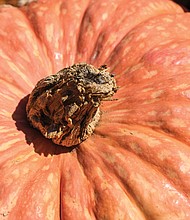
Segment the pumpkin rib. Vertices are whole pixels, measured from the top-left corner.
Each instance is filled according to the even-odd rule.
[[[134,157],[132,157],[130,152],[123,151],[125,150],[120,148],[119,149],[119,153],[117,147],[113,147],[111,146],[108,148],[103,148],[105,149],[100,152],[96,152],[99,154],[97,155],[101,154],[103,155],[105,150],[106,156],[102,156],[102,158],[106,164],[107,163],[110,164],[110,167],[115,170],[119,178],[121,180],[123,175],[125,176],[124,180],[125,184],[127,183],[126,180],[126,178],[132,181],[132,179],[126,174],[118,169],[118,170],[116,171],[117,167],[116,162],[112,162],[114,161],[117,161],[118,165],[120,168],[121,170],[122,164],[118,163],[118,162],[122,162],[120,160],[123,156],[123,165],[125,168],[125,171],[130,170],[130,164],[135,164],[130,162],[130,160]],[[159,171],[156,167],[152,166],[146,162],[145,163],[142,161],[144,165],[143,165],[139,167],[144,167],[146,163],[146,166],[150,167],[146,169],[149,171],[148,172],[148,176],[152,176],[151,174],[153,170],[157,173],[156,176],[158,175],[159,176],[158,180],[162,179],[161,177],[161,175],[164,179],[165,177],[164,173],[160,173],[160,169]],[[180,192],[182,193],[181,194],[184,199],[186,209],[185,213],[188,214],[189,214],[188,203],[188,198],[184,195],[182,194],[185,192]],[[151,210],[147,209],[147,215],[151,217],[150,219],[154,219],[154,218],[151,214]],[[112,157],[112,159],[111,161],[108,155],[116,155],[115,158],[116,156],[115,160],[113,158],[115,157]],[[166,185],[170,185],[170,181],[169,183],[167,179],[163,181],[165,181]],[[133,184],[131,185],[129,181],[129,188],[130,186],[132,191],[134,186]],[[140,162],[141,160],[142,159],[138,160],[136,157],[135,160],[138,165],[139,160]],[[117,149],[117,153],[113,154],[115,153],[111,150],[115,150],[113,149]],[[136,170],[136,175],[138,175],[139,169],[142,169],[140,168]],[[178,193],[181,191],[178,191],[178,186],[176,190],[176,188],[174,188],[177,193]],[[153,192],[154,196],[153,197],[155,198],[154,202],[156,202],[156,196]],[[129,154],[126,159],[124,155],[126,155]],[[173,184],[171,184],[171,187],[174,187]],[[164,202],[169,200],[167,199],[162,202]],[[144,204],[144,202],[141,202],[141,204]],[[135,200],[138,201],[137,197]],[[127,165],[128,167],[127,169],[126,167]],[[126,165],[124,164],[127,163]],[[132,171],[131,174],[132,176]],[[135,182],[135,177],[134,180]],[[120,154],[120,158],[119,156]]]
[[[75,220],[84,219],[95,219],[93,208],[93,195],[92,191],[93,191],[92,187],[89,183],[88,179],[86,177],[85,173],[84,173],[80,163],[77,159],[77,150],[73,150],[68,156],[68,154],[62,157],[61,170],[61,205],[61,216],[65,218],[66,219],[77,219]],[[72,157],[72,163],[70,163],[71,159]],[[75,181],[72,181],[74,177]]]
[[[128,105],[121,107],[118,105],[119,106],[117,111],[114,111],[115,108],[117,108],[117,105],[113,107],[112,111],[109,111],[110,116],[109,119],[112,123],[131,124],[136,124],[143,127],[148,127],[157,131],[165,134],[170,136],[179,141],[187,144],[189,143],[189,139],[188,130],[189,130],[188,123],[184,124],[187,119],[188,121],[189,116],[184,113],[189,111],[189,109],[188,104],[184,105],[184,102],[181,108],[180,103],[176,106],[175,101],[167,102],[164,101],[157,104],[154,103],[146,107],[146,105],[138,106],[138,104],[136,103],[129,103]],[[180,110],[182,111],[184,107],[188,109],[182,113],[184,118],[185,119],[177,120],[178,116],[179,118]],[[123,112],[123,108],[127,108],[128,110],[128,106],[130,106],[130,110]],[[168,116],[172,115],[173,119],[170,120]],[[124,117],[124,113],[126,113],[125,118],[122,118],[123,115]],[[121,104],[123,104],[124,105],[122,101]]]
[[[135,123],[157,128],[162,130],[168,133],[168,132],[174,136],[179,140],[183,142],[189,143],[189,113],[188,96],[189,86],[187,83],[188,77],[186,73],[182,74],[175,75],[175,81],[168,80],[168,83],[163,81],[161,86],[158,79],[157,84],[152,83],[153,87],[144,85],[145,84],[138,85],[138,90],[134,92],[135,86],[135,82],[132,87],[125,88],[125,92],[126,90],[128,95],[124,100],[120,101],[116,106],[115,104],[114,110],[118,105],[117,109],[121,111],[123,108],[130,109],[125,113],[129,116],[123,121],[130,123]],[[122,92],[118,91],[118,98],[121,98],[120,95]],[[176,104],[176,98],[180,100]],[[170,67],[165,73],[170,70]],[[178,75],[180,77],[178,80]],[[123,102],[120,106],[119,104]],[[117,119],[117,116],[114,117]],[[172,54],[169,55],[172,56]],[[113,111],[113,105],[112,108]]]
[[[130,87],[132,82],[133,84],[146,83],[150,83],[154,84],[156,80],[163,81],[165,77],[168,81],[168,77],[176,79],[176,75],[179,79],[181,74],[187,74],[189,70],[189,53],[190,49],[189,45],[190,41],[189,39],[179,39],[177,40],[172,40],[163,44],[157,45],[146,52],[141,58],[138,63],[128,68],[124,71],[120,75],[116,77],[120,84],[126,87],[127,85]],[[163,64],[164,64],[168,67],[165,69]],[[183,70],[181,67],[183,64]],[[144,75],[142,71],[145,71]],[[125,80],[122,78],[125,77]]]
[[[144,1],[138,2],[138,4],[134,1],[128,0],[126,3],[126,0],[121,1],[123,2],[113,2],[113,7],[110,3],[101,15],[106,14],[109,16],[104,21],[104,16],[94,16],[94,13],[90,14],[90,21],[88,26],[82,24],[82,30],[83,36],[78,39],[82,42],[78,42],[78,46],[80,43],[81,45],[77,53],[77,62],[82,60],[82,58],[95,65],[98,66],[106,61],[102,59],[102,55],[108,57],[112,49],[109,48],[114,48],[122,37],[126,33],[135,26],[148,18],[155,16],[155,13],[172,12],[170,13],[183,12],[181,8],[172,2],[159,1],[152,3],[152,1]],[[101,5],[97,3],[94,7],[98,7],[91,12],[98,11],[101,9]],[[95,42],[91,49],[87,49],[87,45],[92,44],[92,42]],[[110,31],[114,33],[111,37],[103,36],[110,33]],[[115,14],[110,14],[110,9],[112,13],[115,8]],[[101,50],[101,57],[97,57]],[[127,3],[128,7],[124,7]],[[117,22],[114,21],[117,17]],[[119,24],[122,23],[122,26]],[[90,51],[94,51],[93,53]],[[87,54],[85,53],[90,52]],[[104,45],[104,47],[101,46]]]
[[[23,148],[19,149],[21,148],[17,149],[19,148],[14,149],[16,148],[11,148],[11,147],[3,151],[3,154],[1,151],[1,160],[0,167],[1,167],[9,161],[12,160],[13,164],[17,162],[17,160],[18,162],[20,157],[17,155],[24,154],[22,155],[26,154],[31,151],[30,146],[29,149],[26,149],[26,146],[23,150]],[[18,142],[19,146],[21,145],[22,147],[22,141]],[[5,134],[4,136],[6,137]]]
[[[19,195],[17,203],[10,213],[9,217],[14,219],[15,214],[13,215],[12,213],[16,213],[22,219],[26,219],[32,216],[36,219],[59,219],[59,202],[60,204],[59,198],[54,196],[55,192],[58,195],[60,190],[59,185],[59,175],[57,171],[59,169],[55,165],[56,164],[54,161],[54,165],[49,165],[52,162],[48,161],[44,161],[40,169],[38,165],[39,170],[33,170],[33,176],[30,170],[30,177],[26,183],[22,188],[22,190]],[[17,209],[18,206],[21,207],[21,211]],[[44,201],[47,204],[44,207]],[[38,199],[40,193],[41,197]],[[49,168],[52,166],[55,168]],[[55,158],[53,159],[55,162]]]
[[[21,196],[24,192],[24,196],[25,198],[27,190],[25,192],[25,187],[31,187],[30,182],[31,184],[31,180],[36,178],[36,175],[40,175],[38,171],[44,165],[44,161],[42,159],[41,162],[41,166],[36,166],[33,164],[38,163],[38,165],[40,165],[38,161],[35,160],[32,165],[32,160],[28,159],[34,157],[35,153],[30,150],[30,153],[26,154],[23,151],[23,157],[20,155],[12,160],[6,161],[8,162],[4,164],[4,169],[1,168],[1,186],[3,190],[4,188],[4,194],[5,194],[9,195],[6,197],[2,197],[1,200],[1,209],[0,213],[9,213],[11,219],[11,215],[14,219],[15,214],[14,209],[18,210],[16,209],[17,205],[19,204],[19,199],[20,201],[20,205],[18,206],[24,205],[23,201],[23,197]],[[9,171],[9,172],[6,171],[6,167],[10,165],[7,164],[11,164],[12,163],[14,164]],[[23,180],[24,181],[20,182],[20,176],[22,176],[23,174]],[[4,182],[6,187],[2,187]],[[21,216],[21,212],[19,210],[19,216]],[[26,207],[22,210],[26,211]],[[31,163],[28,162],[31,161]],[[23,167],[23,169],[20,168]],[[46,164],[48,163],[47,161]],[[13,191],[11,190],[14,189]]]
[[[82,62],[86,59],[88,63],[91,60],[88,60],[89,56],[88,51],[90,51],[94,48],[86,48],[88,44],[88,42],[94,42],[90,39],[93,37],[97,38],[98,35],[101,29],[102,30],[107,24],[108,18],[110,17],[114,17],[114,13],[122,2],[124,0],[112,0],[111,2],[107,3],[104,1],[99,1],[101,0],[97,1],[91,2],[86,9],[82,20],[80,26],[80,30],[79,35],[77,41],[77,49],[76,53],[75,62]],[[96,11],[96,16],[94,16],[94,11]]]
[[[111,220],[122,218],[120,219],[131,219],[131,220],[135,218],[140,219],[145,219],[144,215],[137,205],[134,202],[132,197],[128,193],[122,194],[123,201],[118,200],[121,196],[121,190],[123,187],[112,172],[112,175],[102,162],[101,158],[96,154],[96,151],[91,151],[86,149],[85,143],[84,142],[79,150],[78,148],[78,158],[88,179],[93,187],[95,207],[94,208],[96,215],[96,219],[108,218]],[[123,206],[129,206],[130,208],[127,214],[122,215],[121,210]],[[106,213],[104,210],[105,205],[107,205],[111,208]],[[114,201],[117,201],[118,207],[115,208]],[[100,187],[98,183],[99,179],[102,179]],[[92,168],[96,175],[90,173]],[[105,195],[101,195],[100,191],[103,191]],[[92,145],[89,142],[88,145]],[[116,210],[113,212],[114,208]],[[113,189],[114,186],[114,191]]]
[[[43,69],[47,69],[51,66],[49,61],[47,59],[43,46],[41,46],[35,35],[33,31],[30,27],[30,25],[25,15],[17,8],[11,6],[7,7],[2,6],[0,12],[2,18],[0,22],[2,29],[0,33],[0,43],[2,60],[1,65],[2,63],[2,78],[5,73],[7,78],[11,81],[15,81],[19,85],[26,85],[21,87],[24,89],[25,93],[31,91],[31,89],[35,84],[43,75],[47,70],[42,71]],[[15,16],[17,19],[13,20],[11,16]],[[32,78],[30,78],[30,74],[34,74]],[[26,33],[26,35],[21,35],[22,32]],[[5,47],[6,42],[8,42],[7,47]],[[12,59],[16,60],[12,63]],[[8,17],[10,13],[11,17]],[[33,44],[29,43],[33,41]],[[41,69],[41,71],[38,70]]]
[[[188,115],[189,109],[188,104],[189,98],[189,86],[186,82],[188,81],[189,61],[189,40],[183,40],[178,42],[171,42],[165,45],[160,45],[147,52],[141,60],[140,63],[130,69],[120,79],[125,85],[122,86],[116,95],[119,100],[108,107],[113,109],[116,109],[122,111],[125,107],[127,116],[126,119],[132,117],[131,123],[141,123],[153,127],[159,127],[167,133],[169,132],[179,140],[184,142],[189,143]],[[122,94],[127,97],[121,100]],[[149,78],[143,78],[147,75]],[[167,68],[163,68],[166,64]],[[176,99],[180,100],[176,103]],[[117,119],[117,115],[113,117]],[[172,115],[173,121],[170,118]],[[127,93],[123,93],[124,90]],[[183,64],[183,69],[181,68]],[[176,120],[180,117],[180,119]]]
[[[112,53],[114,49],[128,32],[134,28],[142,23],[157,16],[161,14],[163,15],[166,14],[182,13],[183,11],[180,7],[176,5],[172,2],[158,1],[154,1],[154,3],[151,1],[147,1],[139,3],[138,4],[134,1],[129,0],[128,3],[127,13],[126,14],[126,9],[124,6],[123,9],[125,13],[122,11],[115,14],[118,15],[124,15],[123,19],[119,20],[115,23],[115,17],[117,16],[113,16],[113,20],[108,21],[107,27],[101,32],[100,33],[98,37],[95,41],[96,42],[95,46],[93,50],[94,51],[90,56],[90,62],[94,63],[94,65],[98,65],[100,64],[95,61],[99,60],[103,60],[101,59],[106,55],[107,58]],[[109,34],[111,31],[115,33],[110,39]],[[126,4],[126,1],[124,1],[124,4]],[[105,59],[103,62],[106,63]]]
[[[87,158],[94,158],[98,156],[100,161],[105,161],[104,164],[102,164],[99,166],[104,168],[102,168],[102,172],[106,170],[107,172],[111,173],[110,170],[114,171],[111,175],[112,176],[111,178],[115,180],[116,180],[117,184],[121,187],[131,203],[132,203],[134,207],[129,209],[137,209],[139,213],[137,219],[146,219],[148,220],[149,218],[143,211],[141,206],[137,201],[135,198],[136,196],[128,185],[122,181],[121,181],[117,172],[115,172],[112,166],[111,167],[108,161],[112,162],[112,158],[111,155],[105,155],[105,158],[100,154],[100,152],[95,149],[94,154],[96,155],[87,156]],[[96,134],[96,131],[93,138],[95,139],[95,140],[100,137],[102,138],[99,139],[103,139],[102,143],[103,142],[105,141],[106,143],[110,142],[110,138],[107,137],[103,135],[103,137],[100,132]],[[78,149],[79,161],[80,161],[85,173],[85,167],[84,163],[81,158],[83,157],[84,151],[86,151],[86,149],[84,148],[81,153],[81,149]],[[113,139],[112,138],[111,144],[116,145],[111,147],[115,148],[118,147],[120,148],[117,141]],[[130,219],[132,220],[136,217],[130,215]],[[98,164],[99,164],[99,162],[95,163]],[[86,144],[84,143],[83,143],[84,145]],[[105,148],[102,146],[101,146],[101,147]],[[96,218],[99,219],[99,217]],[[106,157],[106,160],[103,159],[105,159]],[[88,174],[87,177],[88,179]],[[92,184],[94,183],[93,181]],[[80,156],[81,155],[83,156]],[[134,213],[135,215],[135,212]]]
[[[181,14],[175,14],[159,15],[147,20],[136,26],[127,33],[119,43],[115,49],[106,61],[107,65],[111,65],[114,72],[118,73],[126,71],[130,67],[134,66],[134,65],[139,63],[140,60],[143,56],[147,52],[160,44],[168,43],[169,42],[178,40],[189,39],[190,34],[188,34],[190,21],[190,15],[187,13],[183,13]],[[120,59],[118,60],[117,56],[118,52],[120,55]],[[124,65],[121,63],[125,63]]]
[[[66,1],[64,2],[60,0],[56,1],[49,0],[51,1],[46,1],[38,3],[31,4],[26,8],[23,9],[24,13],[29,16],[29,19],[34,30],[37,29],[38,31],[36,34],[37,36],[45,46],[47,51],[47,54],[53,65],[52,72],[46,75],[54,74],[64,67],[74,64],[74,56],[76,49],[76,40],[79,30],[80,26],[80,22],[82,18],[84,12],[88,4],[89,0],[80,0]],[[52,18],[49,14],[55,14]],[[67,40],[67,44],[62,43]],[[69,19],[73,21],[68,23]]]
[[[146,127],[135,125],[124,124],[117,122],[112,130],[108,134],[110,139],[110,136],[117,144],[121,139],[120,143],[120,147],[118,144],[117,149],[125,149],[130,152],[139,157],[139,159],[145,161],[146,164],[150,163],[164,176],[173,184],[175,188],[178,188],[178,185],[182,188],[177,191],[180,191],[189,198],[189,190],[190,186],[189,183],[190,175],[188,175],[189,166],[188,157],[190,151],[188,146],[182,142],[177,140],[172,137],[167,136],[167,134],[162,133],[152,129]],[[100,136],[104,136],[104,127],[108,126],[104,121],[104,126],[97,129],[96,133]],[[183,173],[181,168],[181,164],[183,164]],[[171,151],[174,151],[173,156],[171,156]],[[167,147],[163,148],[163,143]],[[143,141],[147,139],[147,142]]]
[[[120,173],[118,169],[118,171],[120,174],[120,179],[121,181],[123,175],[123,178],[126,185],[129,181],[129,185],[134,193],[134,195],[140,195],[133,191],[134,190],[138,190],[138,187],[141,187],[138,185],[134,185],[133,182],[137,181],[137,183],[140,176],[138,176],[142,171],[143,175],[143,176],[147,176],[149,182],[160,181],[160,186],[164,183],[168,186],[173,187],[168,181],[163,174],[159,174],[158,170],[155,170],[153,166],[151,169],[146,168],[144,171],[145,164],[142,160],[142,162],[144,165],[139,165],[142,163],[139,163],[142,159],[138,160],[136,157],[132,157],[130,152],[126,152],[121,149],[121,154],[117,147],[109,146],[107,142],[105,140],[101,143],[107,143],[101,145],[101,151],[99,151],[93,147],[93,154],[98,155],[100,156],[102,160],[100,160],[100,161],[104,161],[104,165],[107,162],[111,164],[110,166],[110,170],[114,170],[118,165],[120,168]],[[165,198],[160,204],[164,203],[164,207],[165,206],[169,207],[168,212],[160,212],[159,209],[154,214],[154,210],[149,210],[149,208],[145,206],[143,210],[145,211],[146,215],[152,217],[149,219],[154,219],[153,215],[154,216],[159,215],[161,219],[162,218],[170,212],[171,216],[175,214],[172,210],[170,206],[171,204],[170,203],[174,200],[167,198]],[[184,208],[185,209],[181,210],[181,216],[183,216],[183,211],[188,217],[189,211],[188,200],[184,195],[180,194],[183,199],[180,201],[184,204]],[[171,197],[176,196],[177,196],[179,192],[176,189],[172,192],[167,192],[167,190],[164,186],[159,189],[163,189],[163,195],[166,196],[166,195],[170,197],[170,193],[171,193]],[[91,156],[86,155],[87,149],[85,149],[85,153],[83,150],[83,156],[85,155],[85,160],[87,160],[86,164],[90,164],[90,167],[92,167],[90,160],[93,158],[97,158],[97,156],[92,157],[92,153]],[[153,201],[156,202],[160,200],[159,196],[155,195],[158,193],[155,191],[149,192],[147,188],[147,197],[149,193],[153,193],[152,197],[156,200]],[[146,204],[146,195],[143,202],[139,200],[140,204]],[[149,177],[154,173],[155,173],[155,175],[153,179],[151,181]],[[147,185],[143,186],[142,184],[142,189],[139,188],[139,190],[145,191],[146,192],[145,188],[143,189]],[[135,164],[140,164],[136,166],[139,168],[133,168],[137,165],[134,165],[133,160],[136,161]],[[107,171],[106,170],[103,165],[103,169],[105,173]],[[146,165],[149,167],[148,163],[146,161]],[[137,176],[139,177],[134,178],[133,175]],[[165,201],[168,201],[168,204],[165,204]],[[95,163],[95,164],[99,164],[99,161]],[[172,206],[176,206],[175,202]],[[123,158],[122,161],[123,161],[121,164],[121,158]],[[100,167],[102,167],[102,165],[100,162]],[[162,182],[162,177],[164,182],[162,184]],[[146,170],[147,170],[147,174],[145,175]],[[155,184],[154,187],[158,187]],[[124,156],[128,155],[126,158]],[[91,158],[91,159],[86,159],[87,158]],[[133,164],[133,166],[129,165]],[[86,167],[85,164],[84,167]],[[155,209],[157,209],[156,206]],[[105,151],[105,156],[104,154]]]
[[[14,81],[12,82],[9,81],[9,79],[6,79],[0,78],[1,88],[0,87],[0,92],[3,98],[7,100],[8,102],[11,101],[16,100],[14,99],[18,100],[23,96],[25,95],[25,91],[22,86]],[[5,102],[1,101],[0,102],[4,103],[3,104],[3,107],[5,107]],[[9,88],[9,90],[6,89]],[[14,90],[14,94],[13,92]]]

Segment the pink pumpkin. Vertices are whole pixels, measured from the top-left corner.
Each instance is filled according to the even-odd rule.
[[[104,220],[186,220],[190,219],[190,14],[185,12],[176,4],[168,0],[95,0],[40,0],[20,8],[9,6],[0,6],[0,107],[0,219],[5,220]],[[102,103],[101,110],[101,118],[92,136],[76,147],[65,147],[56,145],[50,140],[43,137],[41,133],[29,125],[26,116],[26,105],[28,97],[35,85],[41,78],[55,73],[61,69],[79,62],[84,62],[97,66],[107,64],[114,73],[119,89],[114,97],[117,101],[107,101]]]

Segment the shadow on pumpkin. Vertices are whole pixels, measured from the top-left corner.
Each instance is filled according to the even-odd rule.
[[[27,96],[20,100],[13,114],[12,115],[13,120],[14,120],[18,131],[22,131],[25,135],[26,143],[29,145],[33,144],[34,150],[35,152],[42,156],[55,155],[71,152],[75,147],[71,148],[69,148],[61,146],[54,144],[51,140],[47,139],[37,130],[30,126],[30,125],[27,119],[26,112],[26,106],[29,96],[28,94]]]

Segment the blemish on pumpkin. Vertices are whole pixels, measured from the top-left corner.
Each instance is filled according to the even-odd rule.
[[[13,170],[11,174],[15,177],[13,178],[18,178],[20,174],[20,173],[19,169],[14,169],[16,170]]]
[[[62,8],[61,13],[62,15],[66,15],[68,12],[69,11],[65,8]]]
[[[59,46],[59,39],[58,38],[54,38],[54,50],[59,50],[60,49]]]
[[[155,110],[148,112],[147,115],[152,116],[156,116],[157,115],[157,111],[153,111]]]
[[[3,215],[1,216],[6,217],[8,216],[10,212],[9,211],[5,211],[1,213],[0,212],[0,216]],[[4,219],[5,218],[3,218],[3,219]]]
[[[178,118],[172,118],[171,120],[172,124],[176,127],[185,127],[186,129],[187,125],[182,119]]]
[[[108,17],[108,13],[103,13],[102,16],[102,20],[106,20]]]
[[[129,50],[130,52],[131,47],[130,46],[126,46],[123,53],[124,55],[128,54]]]
[[[141,154],[143,152],[142,149],[139,144],[135,142],[131,142],[129,145],[132,150],[138,154]]]
[[[45,171],[49,170],[50,166],[48,165],[44,166],[43,166],[42,170]]]
[[[2,58],[11,62],[10,58],[4,53],[2,49],[0,49],[0,57],[2,57]]]
[[[117,38],[117,34],[115,33],[113,33],[109,38],[108,40],[109,44],[113,44],[116,40]],[[107,48],[108,50],[110,49],[108,48]]]
[[[168,38],[170,35],[170,33],[165,31],[166,32],[160,32],[160,36],[163,37],[164,37]]]
[[[80,207],[80,202],[78,198],[79,197],[73,197],[67,193],[65,193],[64,198],[65,201],[67,201],[67,205],[70,209],[74,209],[78,211],[78,212],[82,212],[83,211],[81,205]]]
[[[188,173],[190,173],[190,160],[189,155],[188,157],[185,153],[179,152],[179,156],[181,160],[180,170],[185,174]]]
[[[52,23],[48,24],[46,24],[46,27],[45,25],[47,40],[50,42],[54,42],[54,24]]]
[[[146,38],[148,34],[147,32],[143,32],[139,34],[135,39],[135,41],[140,41]]]
[[[3,208],[3,206],[1,206],[1,210],[5,209],[6,210],[12,210],[12,208],[16,206],[18,198],[17,195],[18,197],[18,193],[20,189],[19,187],[15,188],[14,187],[14,191],[10,191],[10,192],[7,197],[6,199],[7,199],[6,201],[7,203],[5,207],[7,208]],[[11,185],[10,187],[12,187]],[[9,188],[8,186],[7,188]]]
[[[21,77],[23,80],[24,78],[25,83],[29,85],[30,88],[31,86],[31,82],[29,82],[27,76],[26,78],[26,74],[21,71],[13,62],[9,61],[7,61],[8,66],[10,67],[12,71],[17,73],[17,75]]]
[[[170,116],[171,115],[171,111],[169,110],[168,110],[164,112],[163,111],[162,116]]]
[[[154,90],[152,89],[154,88],[150,87],[148,88],[144,89],[141,91],[144,93]]]
[[[168,168],[166,170],[167,174],[170,178],[174,180],[178,178],[178,174],[173,170]]]
[[[51,201],[51,193],[49,188],[46,188],[43,194],[43,198],[44,202],[48,203],[46,202]]]
[[[135,131],[135,136],[142,138],[143,140],[147,140],[147,144],[151,147],[155,147],[155,146],[163,144],[160,142],[161,141],[155,138],[150,136],[151,135],[142,134],[144,133],[139,133]]]
[[[186,30],[188,30],[188,27],[183,25],[181,22],[177,22],[176,25],[177,26],[181,29]]]
[[[148,99],[142,103],[145,105],[154,103],[158,101],[157,99],[153,98],[154,99],[149,99],[148,101]]]
[[[160,152],[158,152],[158,158],[163,161],[168,158],[171,154],[171,152],[167,150],[164,149]]]
[[[180,166],[180,170],[185,174],[189,173],[190,171],[190,160],[188,165],[187,163]]]
[[[56,4],[54,8],[54,12],[55,16],[59,17],[61,13],[60,9],[61,7],[61,3],[62,5],[61,1],[60,4]]]
[[[183,91],[182,93],[186,98],[190,99],[190,90],[185,90],[187,91]]]
[[[33,162],[35,162],[39,160],[39,158],[38,157],[34,157],[30,160]],[[49,157],[49,156],[50,155],[46,156]]]
[[[189,88],[190,85],[184,83],[182,84],[181,84],[173,88],[174,92],[175,91],[179,89],[185,89]]]
[[[0,152],[3,151],[4,151],[12,147],[12,145],[15,146],[13,145],[20,141],[20,138],[15,138],[11,140],[3,143],[4,144],[1,144]]]
[[[139,49],[144,49],[145,48],[145,44],[146,43],[142,42],[138,45]]]
[[[164,123],[161,121],[148,121],[146,124],[147,126],[152,127],[159,127],[159,128],[163,126]]]
[[[66,47],[66,51],[69,53],[71,51],[71,47],[70,44],[67,44]],[[73,37],[72,35],[71,37]]]
[[[18,53],[18,57],[19,56],[24,60],[29,63],[31,62],[31,61],[28,55],[25,51],[19,51]]]
[[[102,183],[101,181],[101,189],[104,191],[108,189],[109,187],[109,183],[108,185],[107,181],[103,181]]]
[[[155,28],[155,26],[153,25],[146,25],[146,29],[149,30]]]
[[[42,206],[41,208],[38,204],[36,207],[36,213],[39,218],[42,219],[43,215]],[[28,212],[28,216],[32,216],[32,213],[29,214]]]
[[[38,17],[40,17],[44,16],[44,12],[40,11],[38,11],[37,14]]]
[[[47,220],[50,220],[55,219],[56,211],[55,207],[54,206],[54,202],[52,202],[54,201],[50,202],[47,208],[47,216],[46,214]]]
[[[159,97],[165,92],[163,90],[159,90],[154,92],[151,94],[151,97],[154,99]]]
[[[5,126],[0,126],[0,131],[4,131],[6,134],[6,132],[9,133],[10,132],[8,128],[7,130]],[[5,131],[5,129],[6,129],[6,130]]]
[[[158,71],[157,70],[153,70],[153,71],[146,72],[148,73],[144,75],[143,78],[146,79],[152,78],[154,76],[158,74]]]
[[[1,111],[0,109],[0,114],[6,117],[11,118],[12,115],[10,111],[7,111],[3,109]],[[9,95],[9,98],[7,98],[8,101],[8,99],[12,101],[15,99],[12,99]],[[3,96],[6,98],[6,96],[3,95],[0,97],[4,97]],[[1,96],[1,92],[0,94]]]
[[[54,174],[52,173],[51,172],[48,176],[47,180],[52,183],[53,183],[54,179]]]
[[[174,49],[179,46],[179,43],[174,43],[170,45],[169,48]]]
[[[173,23],[173,19],[172,19],[168,17],[164,17],[162,20],[167,23]]]
[[[15,20],[15,24],[16,24],[20,27],[24,29],[28,27],[27,26],[26,23],[21,20],[17,19]]]
[[[136,183],[137,181],[140,187],[142,184],[143,188],[145,194],[146,191],[148,193],[147,196],[150,196],[157,193],[157,191],[155,187],[152,185],[154,184],[147,180],[146,177],[143,176],[137,173],[135,173],[133,178],[134,178]],[[138,190],[140,190],[139,188]],[[140,192],[139,194],[141,194]]]
[[[22,174],[29,174],[30,170],[30,169],[26,167],[22,169]]]
[[[160,31],[164,31],[165,29],[166,28],[162,26],[158,26],[157,25],[156,30]]]

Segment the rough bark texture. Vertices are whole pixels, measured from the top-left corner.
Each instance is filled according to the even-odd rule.
[[[34,127],[39,129],[46,138],[52,139],[54,143],[66,146],[71,146],[79,144],[92,134],[100,117],[99,107],[102,101],[110,98],[117,91],[116,83],[112,74],[109,73],[106,66],[101,66],[98,70],[91,65],[80,63],[82,64],[77,64],[59,71],[57,74],[49,76],[39,81],[30,96],[27,106],[27,116],[29,120]]]

